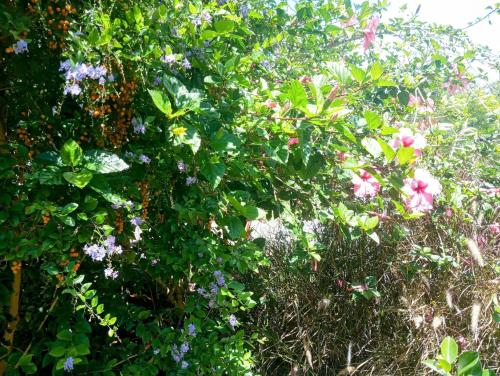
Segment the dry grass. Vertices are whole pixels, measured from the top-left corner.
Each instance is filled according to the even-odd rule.
[[[275,233],[268,242],[268,253],[272,266],[263,271],[264,283],[256,286],[254,281],[246,281],[262,298],[262,303],[254,312],[254,324],[267,340],[258,348],[259,366],[262,375],[418,375],[425,375],[427,371],[421,366],[421,361],[435,355],[443,336],[463,337],[466,343],[465,349],[480,351],[484,364],[498,372],[500,368],[499,339],[499,326],[492,321],[492,296],[499,292],[499,281],[491,265],[499,257],[498,238],[490,239],[479,248],[485,264],[482,268],[471,258],[466,246],[457,240],[457,233],[476,236],[476,228],[459,222],[449,222],[438,226],[427,217],[411,223],[412,229],[400,240],[394,240],[395,227],[385,224],[380,247],[366,237],[348,243],[334,225],[320,235],[327,248],[316,272],[311,271],[311,266],[294,258],[295,250],[283,234]],[[382,294],[380,299],[355,301],[339,280],[358,281],[369,275],[377,277],[377,290]],[[410,252],[414,245],[430,246],[435,254],[444,251],[455,259],[458,265],[454,267],[439,269],[428,263],[414,263],[415,259]]]

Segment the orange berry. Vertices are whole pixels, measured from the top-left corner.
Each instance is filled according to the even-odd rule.
[[[13,53],[14,51],[15,50],[11,47],[9,47],[5,49],[5,52],[9,54]]]

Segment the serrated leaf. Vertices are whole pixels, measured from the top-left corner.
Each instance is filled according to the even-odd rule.
[[[297,80],[293,80],[290,85],[287,92],[287,97],[291,102],[294,107],[299,108],[303,108],[308,104],[308,100],[306,92],[302,84]]]
[[[369,129],[374,129],[379,128],[382,124],[382,118],[376,113],[368,110],[364,112],[364,117],[367,123]]]
[[[373,80],[377,80],[382,76],[383,72],[383,68],[382,64],[378,61],[376,61],[372,66],[370,70],[370,75]]]
[[[397,153],[397,157],[400,164],[403,165],[409,163],[414,157],[414,149],[410,147],[402,147],[398,149]]]

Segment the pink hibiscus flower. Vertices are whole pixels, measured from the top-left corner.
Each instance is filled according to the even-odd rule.
[[[408,178],[404,180],[404,186],[402,190],[407,196],[404,202],[407,209],[413,212],[427,212],[433,209],[433,201],[434,197],[440,194],[442,190],[442,186],[428,171],[421,169],[416,169],[413,178]]]
[[[364,31],[364,34],[363,47],[365,51],[370,47],[375,40],[376,36],[375,32],[377,28],[380,23],[380,19],[377,17],[373,17],[370,21],[367,27]]]
[[[380,191],[380,183],[370,174],[364,170],[359,170],[360,175],[354,175],[352,179],[354,193],[356,197],[362,198],[373,197]]]
[[[408,128],[400,128],[399,133],[395,134],[393,140],[389,141],[389,145],[395,150],[399,149],[401,147],[410,147],[414,148],[416,156],[421,156],[422,154],[421,150],[426,146],[426,142],[425,137],[420,134],[415,134]]]
[[[288,142],[288,147],[290,148],[295,145],[299,144],[299,139],[297,138],[290,138]]]

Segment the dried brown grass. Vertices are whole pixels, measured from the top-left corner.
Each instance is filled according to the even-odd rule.
[[[345,241],[338,228],[333,226],[322,232],[321,237],[327,248],[316,272],[308,265],[294,260],[294,247],[278,233],[269,241],[268,250],[271,266],[262,272],[264,283],[255,286],[255,281],[247,281],[260,296],[262,302],[253,313],[253,324],[265,339],[257,350],[260,374],[272,376],[293,375],[427,375],[420,361],[435,356],[442,338],[448,335],[465,339],[466,349],[480,352],[484,364],[496,371],[500,371],[499,328],[492,320],[492,296],[499,292],[499,283],[492,266],[499,256],[498,237],[485,242],[479,250],[486,266],[482,267],[471,258],[466,246],[456,237],[459,232],[472,238],[477,236],[478,229],[474,225],[446,219],[440,225],[426,217],[412,223],[406,237],[394,241],[395,226],[384,224],[380,246],[365,237],[351,242]],[[414,245],[431,247],[436,254],[441,250],[454,257],[460,266],[442,270],[425,265],[418,271],[412,271],[413,260],[410,251]],[[355,301],[339,280],[358,281],[369,275],[376,276],[378,289],[382,295],[381,299]]]

